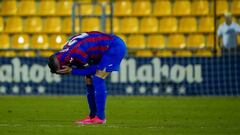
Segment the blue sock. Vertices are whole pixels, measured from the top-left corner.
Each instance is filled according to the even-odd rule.
[[[90,118],[94,118],[96,115],[96,111],[97,111],[96,107],[95,96],[95,90],[93,85],[86,85],[87,89],[87,98],[90,111],[90,115],[89,113]]]
[[[93,78],[93,82],[95,89],[95,97],[97,109],[97,114],[96,114],[99,118],[103,120],[104,118],[105,120],[105,106],[107,94],[105,82],[105,80],[99,77],[95,76]]]

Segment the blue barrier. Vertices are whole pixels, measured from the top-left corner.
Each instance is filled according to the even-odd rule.
[[[239,56],[229,56],[202,58],[193,57],[189,58],[142,58],[130,57],[123,60],[120,72],[112,73],[110,77],[107,79],[108,93],[111,95],[239,95],[240,66],[239,65],[240,61]],[[28,94],[65,95],[85,94],[85,85],[83,77],[67,75],[62,76],[51,74],[47,66],[47,58],[0,58],[0,94],[4,95],[7,94],[11,94],[24,95]]]

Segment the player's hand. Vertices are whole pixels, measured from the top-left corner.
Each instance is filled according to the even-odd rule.
[[[59,70],[55,73],[63,75],[68,74],[70,74],[72,70],[72,68],[68,66],[64,66],[62,67],[64,68]]]

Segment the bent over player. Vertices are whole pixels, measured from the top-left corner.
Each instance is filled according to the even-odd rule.
[[[113,71],[118,71],[120,67],[120,64],[125,55],[126,51],[126,46],[124,42],[118,37],[112,34],[107,34],[99,32],[94,31],[90,32],[82,33],[81,34],[71,37],[64,46],[62,50],[50,56],[48,65],[52,73],[61,74],[67,74],[80,75],[85,76],[86,83],[88,104],[90,111],[89,116],[83,120],[79,120],[74,123],[78,124],[102,124],[106,123],[105,112],[105,107],[107,92],[105,82],[105,78]]]

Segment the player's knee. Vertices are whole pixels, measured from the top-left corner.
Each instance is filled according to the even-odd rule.
[[[85,77],[85,81],[87,85],[91,85],[92,83],[92,79],[89,77]]]
[[[95,76],[99,77],[100,78],[105,79],[110,73],[111,72],[100,71],[102,70],[97,70]]]

